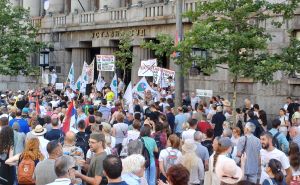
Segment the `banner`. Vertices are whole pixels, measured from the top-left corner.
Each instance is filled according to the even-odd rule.
[[[141,61],[141,65],[138,71],[138,76],[153,76],[153,68],[157,66],[157,59],[152,59],[148,60],[145,60]]]
[[[117,98],[118,92],[117,81],[117,77],[116,72],[111,82],[110,87],[112,91],[113,91],[115,96],[114,97],[115,101]]]
[[[163,87],[168,87],[168,77],[172,77],[173,81],[175,78],[175,71],[173,71],[171,70],[158,67],[154,67],[153,70],[153,82],[157,84],[160,84],[160,87],[165,88]]]
[[[55,85],[55,89],[58,90],[63,90],[64,86],[64,84],[62,83],[56,83]]]
[[[97,70],[102,71],[115,71],[115,56],[113,55],[96,55],[97,66]]]
[[[90,65],[87,65],[86,70],[86,71],[88,78],[88,82],[86,83],[90,84],[93,83],[94,79],[94,64],[95,60],[93,60]]]
[[[144,99],[144,93],[145,91],[150,90],[152,92],[153,90],[148,83],[145,77],[143,77],[135,86],[132,90],[134,94],[136,94],[140,96],[140,97]]]
[[[125,101],[125,104],[128,105],[132,104],[133,103],[133,99],[132,86],[131,81],[128,85],[123,97]]]
[[[107,83],[102,79],[101,72],[100,70],[96,84],[97,91],[101,91],[105,85]]]
[[[74,67],[73,62],[72,64],[69,71],[67,82],[69,82],[70,87],[74,92],[76,89],[75,80]]]
[[[197,89],[196,90],[196,96],[203,97],[212,97],[213,95],[213,91],[211,90]]]

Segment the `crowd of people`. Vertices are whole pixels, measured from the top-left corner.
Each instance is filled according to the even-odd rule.
[[[230,100],[217,96],[208,99],[197,97],[194,92],[182,94],[182,106],[175,107],[173,101],[175,97],[171,87],[162,90],[152,83],[153,92],[146,91],[143,98],[135,96],[132,103],[129,107],[122,98],[122,90],[118,95],[118,100],[110,87],[105,86],[102,91],[96,91],[93,86],[90,94],[84,95],[74,92],[68,87],[64,90],[57,92],[53,86],[33,90],[21,91],[9,91],[1,92],[0,103],[0,184],[7,185],[46,185],[97,185],[101,184],[118,185],[199,185],[242,184],[283,185],[287,184],[296,185],[300,184],[300,107],[297,101],[288,96],[287,102],[278,108],[278,116],[271,121],[267,117],[267,111],[261,110],[259,104],[253,104],[249,99],[245,99],[243,106],[233,111]]]

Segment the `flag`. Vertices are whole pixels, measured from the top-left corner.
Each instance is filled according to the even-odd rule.
[[[74,102],[72,100],[68,107],[65,117],[63,124],[62,130],[65,134],[66,133],[70,130],[70,128],[71,124],[70,126],[72,115],[73,117],[76,113],[76,110],[74,106]]]
[[[101,74],[101,72],[99,72],[98,78],[96,83],[96,87],[98,91],[101,91],[103,87],[104,87],[106,82],[102,79]]]
[[[85,94],[86,92],[86,86],[88,83],[88,79],[87,70],[86,70],[88,66],[88,65],[85,61],[84,63],[81,75],[80,75],[75,84],[75,89],[78,89],[80,92]]]
[[[75,80],[74,71],[74,67],[73,62],[70,68],[67,81],[69,82],[70,87],[74,92],[76,89]]]
[[[135,86],[132,90],[133,93],[135,93],[144,99],[144,92],[148,90],[151,90],[149,91],[153,92],[153,90],[148,83],[145,77],[143,77]]]
[[[39,102],[38,96],[36,99],[36,111],[39,116],[41,113]]]
[[[87,65],[86,67],[86,71],[88,78],[88,82],[86,83],[90,84],[94,82],[94,65],[95,61],[93,60],[90,65]]]
[[[116,72],[111,82],[110,87],[111,89],[114,93],[115,94],[114,98],[116,101],[117,97],[118,90],[117,83],[117,77]]]
[[[131,81],[128,85],[123,97],[124,100],[126,101],[125,104],[128,105],[132,104],[133,100],[132,86]]]

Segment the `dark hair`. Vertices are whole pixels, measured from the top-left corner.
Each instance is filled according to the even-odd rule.
[[[269,132],[267,131],[263,131],[265,132],[262,132],[260,136],[265,136],[270,139],[273,139],[273,135]]]
[[[259,118],[262,122],[263,126],[266,126],[267,124],[267,116],[265,111],[264,110],[260,110],[258,111],[259,117]]]
[[[95,117],[93,116],[89,116],[88,120],[89,118],[89,123],[95,123]]]
[[[160,122],[155,122],[155,132],[163,131],[162,130],[163,128],[163,124]]]
[[[101,112],[97,111],[94,113],[95,116],[102,117],[103,115]]]
[[[137,112],[135,113],[134,114],[134,119],[139,120],[141,120],[141,114]]]
[[[53,118],[51,121],[52,126],[56,127],[57,126],[59,125],[59,121],[58,118]]]
[[[258,109],[259,111],[259,105],[258,104],[254,104],[253,107],[254,109]]]
[[[89,107],[88,109],[88,113],[91,115],[95,114],[94,113],[94,108],[93,107]]]
[[[237,185],[255,185],[255,183],[253,183],[247,180],[242,180],[238,182]]]
[[[78,123],[78,128],[82,129],[86,129],[85,128],[86,125],[84,120],[80,120]]]
[[[141,137],[145,137],[146,136],[150,137],[151,133],[151,129],[149,125],[145,125],[141,128],[140,135]]]
[[[52,154],[53,151],[59,146],[59,142],[57,140],[54,140],[50,141],[47,145],[46,149],[47,149],[48,154]]]
[[[272,127],[274,128],[278,128],[278,127],[281,123],[282,122],[278,119],[274,119],[272,122]]]
[[[251,119],[255,118],[255,115],[253,111],[251,110],[249,110],[248,113],[247,113],[250,118]]]
[[[179,164],[171,166],[167,171],[167,174],[166,174],[169,181],[173,184],[188,185],[190,173],[189,173],[188,169],[186,169],[183,165]]]
[[[141,126],[141,122],[138,120],[134,120],[132,126],[134,129],[139,130],[140,130]]]
[[[188,122],[190,127],[195,127],[193,126],[197,125],[197,121],[198,123],[197,119],[189,119]]]
[[[270,159],[269,163],[268,164],[268,165],[270,168],[273,174],[276,181],[280,183],[278,184],[281,185],[283,181],[284,177],[284,175],[282,171],[282,166],[280,162],[281,161],[279,161],[275,159]]]
[[[0,118],[0,125],[3,126],[7,126],[9,122],[8,118],[7,117],[4,117]]]
[[[236,108],[236,112],[239,114],[241,114],[242,113],[240,108]]]
[[[19,117],[22,115],[21,109],[20,111],[19,108],[16,112],[16,116]]]
[[[51,117],[47,115],[44,117],[44,121],[46,124],[51,123]]]
[[[104,159],[103,164],[103,168],[108,178],[112,179],[116,179],[120,177],[122,172],[122,162],[120,158],[114,155],[109,155]]]
[[[281,112],[282,110],[286,115],[286,110],[284,108],[280,108]]]
[[[206,133],[207,138],[213,138],[214,136],[214,129],[210,129],[212,128],[208,129],[207,128],[205,135]]]
[[[14,142],[14,133],[12,128],[8,126],[4,126],[4,128],[3,126],[0,132],[0,154],[2,154],[6,152],[9,152],[9,150],[12,146],[13,148]]]
[[[289,146],[289,156],[290,164],[296,172],[299,169],[300,165],[300,154],[299,147],[297,143],[291,142]]]

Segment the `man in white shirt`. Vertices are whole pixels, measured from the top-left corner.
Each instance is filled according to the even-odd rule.
[[[186,139],[190,139],[194,140],[194,135],[196,131],[197,123],[197,119],[190,119],[188,120],[189,128],[189,129],[185,131],[182,132],[182,140],[185,141]]]
[[[196,104],[199,104],[200,99],[197,95],[196,97],[194,92],[192,92],[191,95],[191,105],[193,110],[196,110],[197,109]]]
[[[272,134],[268,132],[264,132],[260,137],[262,148],[260,151],[261,161],[261,172],[260,185],[266,179],[270,178],[269,177],[265,170],[270,159],[276,159],[281,162],[282,167],[283,167],[282,171],[285,172],[287,184],[289,184],[292,176],[292,172],[290,166],[289,160],[287,156],[284,153],[273,146],[273,141],[272,143],[273,138]]]

